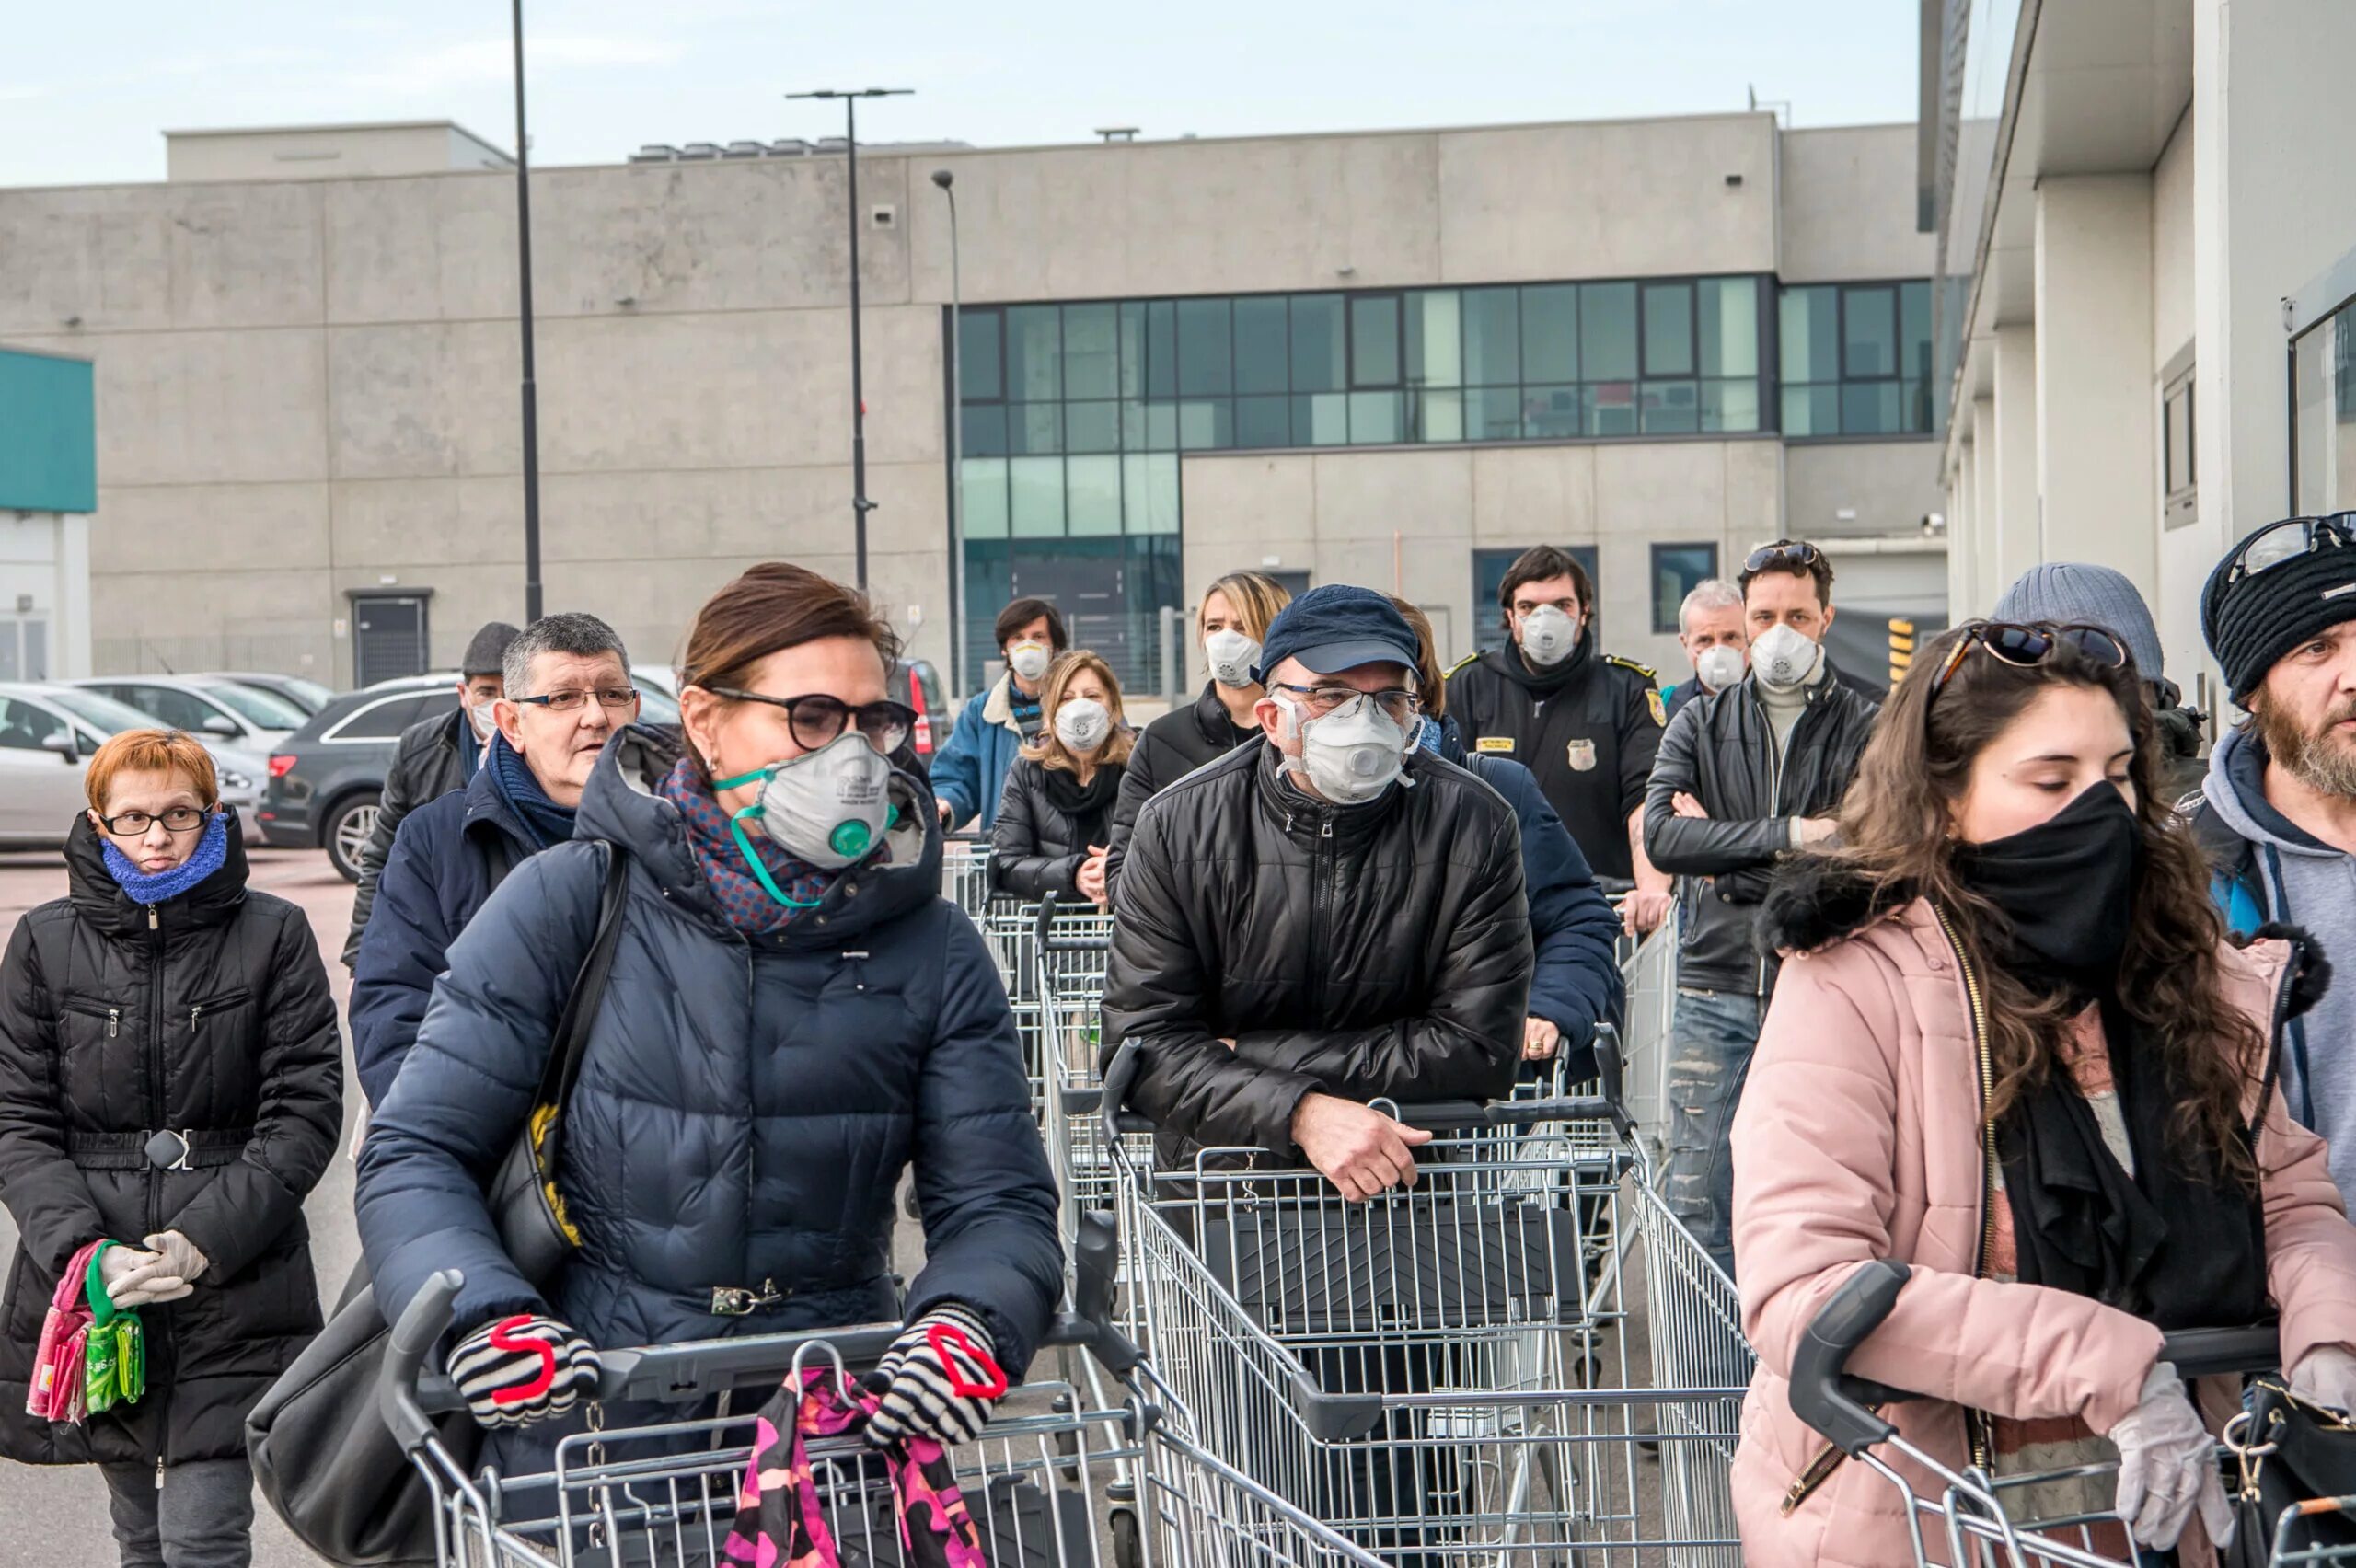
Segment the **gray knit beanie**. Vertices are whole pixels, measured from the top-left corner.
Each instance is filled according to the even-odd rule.
[[[2022,623],[2077,623],[2096,626],[2118,638],[2133,660],[2139,678],[2149,681],[2165,680],[2163,650],[2150,609],[2130,579],[2113,568],[2093,563],[2047,562],[2034,566],[2015,580],[1995,604],[1992,619]]]

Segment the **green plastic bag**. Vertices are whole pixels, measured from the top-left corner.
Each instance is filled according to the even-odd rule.
[[[134,1402],[144,1393],[144,1352],[142,1322],[136,1311],[114,1307],[103,1281],[99,1262],[112,1242],[105,1243],[92,1253],[86,1274],[85,1294],[94,1318],[87,1332],[85,1365],[86,1407],[93,1415],[120,1404]]]

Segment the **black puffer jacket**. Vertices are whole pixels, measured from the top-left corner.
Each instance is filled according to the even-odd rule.
[[[1065,901],[1079,897],[1077,876],[1091,847],[1105,845],[1115,798],[1123,787],[1126,769],[1120,765],[1101,766],[1084,787],[1068,769],[1053,769],[1025,756],[1011,767],[992,829],[992,891],[1034,901],[1052,892]]]
[[[1471,774],[1427,753],[1410,753],[1404,782],[1367,805],[1341,809],[1311,800],[1277,771],[1278,754],[1264,744],[1238,751],[1157,794],[1141,813],[1119,888],[1103,1012],[1106,1049],[1126,1048],[1125,1102],[1172,1133],[1205,1144],[1266,1147],[1290,1159],[1292,1113],[1308,1092],[1406,1101],[1494,1097],[1509,1092],[1518,1069],[1533,959],[1516,818],[1501,796]]]
[[[1128,841],[1145,802],[1162,789],[1203,765],[1259,739],[1259,730],[1236,727],[1220,699],[1216,683],[1207,683],[1195,703],[1173,709],[1150,722],[1141,733],[1128,763],[1111,822],[1106,870],[1108,894],[1115,883]]]
[[[233,819],[225,865],[190,893],[150,908],[133,902],[106,871],[98,834],[84,818],[67,844],[70,896],[32,909],[16,928],[0,968],[0,1193],[21,1232],[0,1311],[0,1456],[29,1463],[178,1463],[245,1455],[245,1414],[322,1323],[301,1205],[332,1158],[341,1120],[341,1043],[324,966],[304,914],[286,901],[246,888],[248,868]],[[148,1345],[148,1392],[139,1402],[74,1426],[38,1422],[25,1412],[29,1373],[48,1301],[72,1252],[101,1237],[132,1243],[163,1229],[179,1229],[209,1260],[190,1297],[141,1310]],[[190,1130],[189,1170],[157,1170],[142,1151],[156,1129]]]
[[[1774,863],[1794,847],[1794,821],[1833,813],[1850,785],[1879,709],[1833,670],[1813,688],[1780,756],[1752,677],[1682,707],[1664,735],[1649,780],[1645,818],[1646,851],[1657,868],[1691,879],[1710,879],[1685,901],[1678,974],[1679,986],[1766,996],[1772,987],[1774,961],[1756,945],[1757,913]],[[1707,820],[1678,816],[1671,802],[1680,791],[1694,796],[1710,814]]]
[[[379,879],[389,858],[401,821],[412,811],[467,785],[471,758],[479,751],[464,709],[419,720],[402,731],[380,795],[378,812],[370,837],[361,849],[352,915],[341,957],[346,968],[356,968],[362,938],[372,917]]]

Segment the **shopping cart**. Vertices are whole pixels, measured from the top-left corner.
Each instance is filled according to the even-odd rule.
[[[1605,1050],[1606,1095],[1563,1100],[1385,1108],[1437,1136],[1416,1151],[1418,1182],[1361,1205],[1344,1204],[1317,1171],[1274,1167],[1266,1151],[1206,1148],[1178,1170],[1160,1168],[1127,1137],[1112,1145],[1131,1264],[1133,1308],[1160,1375],[1185,1407],[1203,1445],[1286,1501],[1401,1568],[1466,1562],[1738,1564],[1727,1483],[1749,1359],[1733,1323],[1731,1287],[1634,1173],[1642,1164]],[[1632,1340],[1623,1294],[1628,1270],[1641,1270],[1656,1341]],[[1717,1374],[1693,1386],[1646,1376],[1644,1362]],[[1105,1093],[1117,1105],[1128,1064],[1116,1059]],[[1615,1141],[1546,1130],[1604,1124]],[[1637,1212],[1633,1229],[1617,1220],[1623,1192]]]
[[[1667,1087],[1671,1055],[1680,929],[1679,905],[1673,905],[1668,919],[1641,943],[1623,947],[1621,964],[1625,990],[1624,1025],[1622,1032],[1627,1107],[1646,1147],[1656,1162],[1664,1155],[1669,1109]]]
[[[588,1430],[560,1439],[551,1470],[525,1477],[470,1471],[450,1453],[429,1413],[464,1409],[448,1381],[425,1369],[426,1353],[445,1332],[460,1277],[449,1270],[433,1276],[396,1325],[379,1385],[379,1405],[396,1438],[432,1492],[439,1568],[720,1568],[758,1419],[728,1406],[758,1407],[788,1375],[834,1375],[873,1363],[899,1331],[897,1324],[606,1352]],[[953,1451],[957,1482],[993,1568],[1142,1568],[1162,1562],[1186,1568],[1299,1563],[1304,1568],[1382,1568],[1379,1563],[1201,1447],[1133,1346],[1103,1326],[1101,1297],[1109,1288],[1111,1230],[1104,1225],[1079,1243],[1098,1316],[1080,1309],[1058,1316],[1047,1343],[1085,1346],[1121,1379],[1127,1398],[1120,1407],[1071,1410],[1070,1389],[1032,1385],[1009,1401],[980,1439]],[[918,1568],[903,1540],[891,1480],[880,1457],[849,1434],[808,1444],[815,1502],[844,1564]],[[636,1427],[604,1428],[597,1416],[607,1403],[652,1401],[679,1405],[681,1418]]]
[[[1037,906],[1032,951],[1036,971],[1047,1101],[1045,1140],[1068,1216],[1114,1208],[1112,1187],[1116,1173],[1103,1141],[1099,1060],[1102,1035],[1101,1012],[1112,934],[1112,917],[1091,905],[1067,908],[1050,895]]]
[[[2004,1564],[2038,1568],[2133,1568],[2135,1561],[2118,1516],[2104,1510],[2040,1515],[2038,1504],[2059,1484],[2108,1481],[2116,1464],[1998,1477],[1973,1467],[1958,1471],[1904,1437],[1880,1410],[1912,1395],[1845,1374],[1846,1359],[1888,1315],[1911,1273],[1906,1264],[1885,1259],[1857,1268],[1818,1312],[1795,1355],[1789,1399],[1794,1412],[1827,1438],[1846,1459],[1862,1463],[1888,1483],[1904,1502],[1914,1564]],[[2168,1333],[2160,1356],[2188,1377],[2265,1370],[2278,1364],[2277,1331],[2267,1327]],[[2302,1510],[2292,1508],[2276,1525],[2271,1562],[2356,1562],[2356,1547],[2304,1551],[2292,1543]],[[2309,1511],[2345,1515],[2352,1500],[2325,1500]]]
[[[990,840],[965,835],[949,835],[943,839],[942,895],[962,908],[979,924],[987,910],[989,895]]]

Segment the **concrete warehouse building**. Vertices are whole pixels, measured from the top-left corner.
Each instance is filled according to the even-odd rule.
[[[1234,567],[1399,589],[1426,605],[1452,654],[1496,640],[1495,585],[1513,553],[1538,540],[1576,547],[1598,574],[1601,645],[1676,676],[1674,610],[1687,586],[1784,531],[1835,539],[1853,663],[1880,661],[1883,616],[1945,611],[1937,435],[1947,421],[1932,364],[1932,236],[1918,231],[1914,127],[1784,131],[1767,112],[1645,121],[999,150],[872,148],[860,171],[872,585],[921,656],[950,663],[953,410],[972,650],[957,687],[981,677],[991,612],[1014,592],[1051,594],[1146,692],[1183,680],[1164,650],[1203,582]],[[97,668],[278,667],[342,683],[450,663],[479,621],[519,614],[522,590],[514,188],[494,147],[445,123],[172,134],[165,184],[0,190],[0,338],[96,364],[100,485],[89,558]],[[645,658],[669,657],[695,605],[743,564],[783,555],[848,579],[852,574],[844,159],[826,145],[739,144],[533,175],[547,604],[605,614]],[[948,396],[953,279],[960,292],[963,398]]]
[[[2356,167],[2344,155],[2356,125],[2339,63],[2356,51],[2356,7],[2339,0],[1923,0],[1922,187],[1939,248],[1940,382],[1953,390],[1941,447],[1955,615],[1983,609],[2015,573],[2041,559],[2100,559],[2125,571],[2153,603],[2171,675],[2211,715],[2226,707],[2199,629],[2200,589],[2229,543],[2281,516],[2356,507]]]

